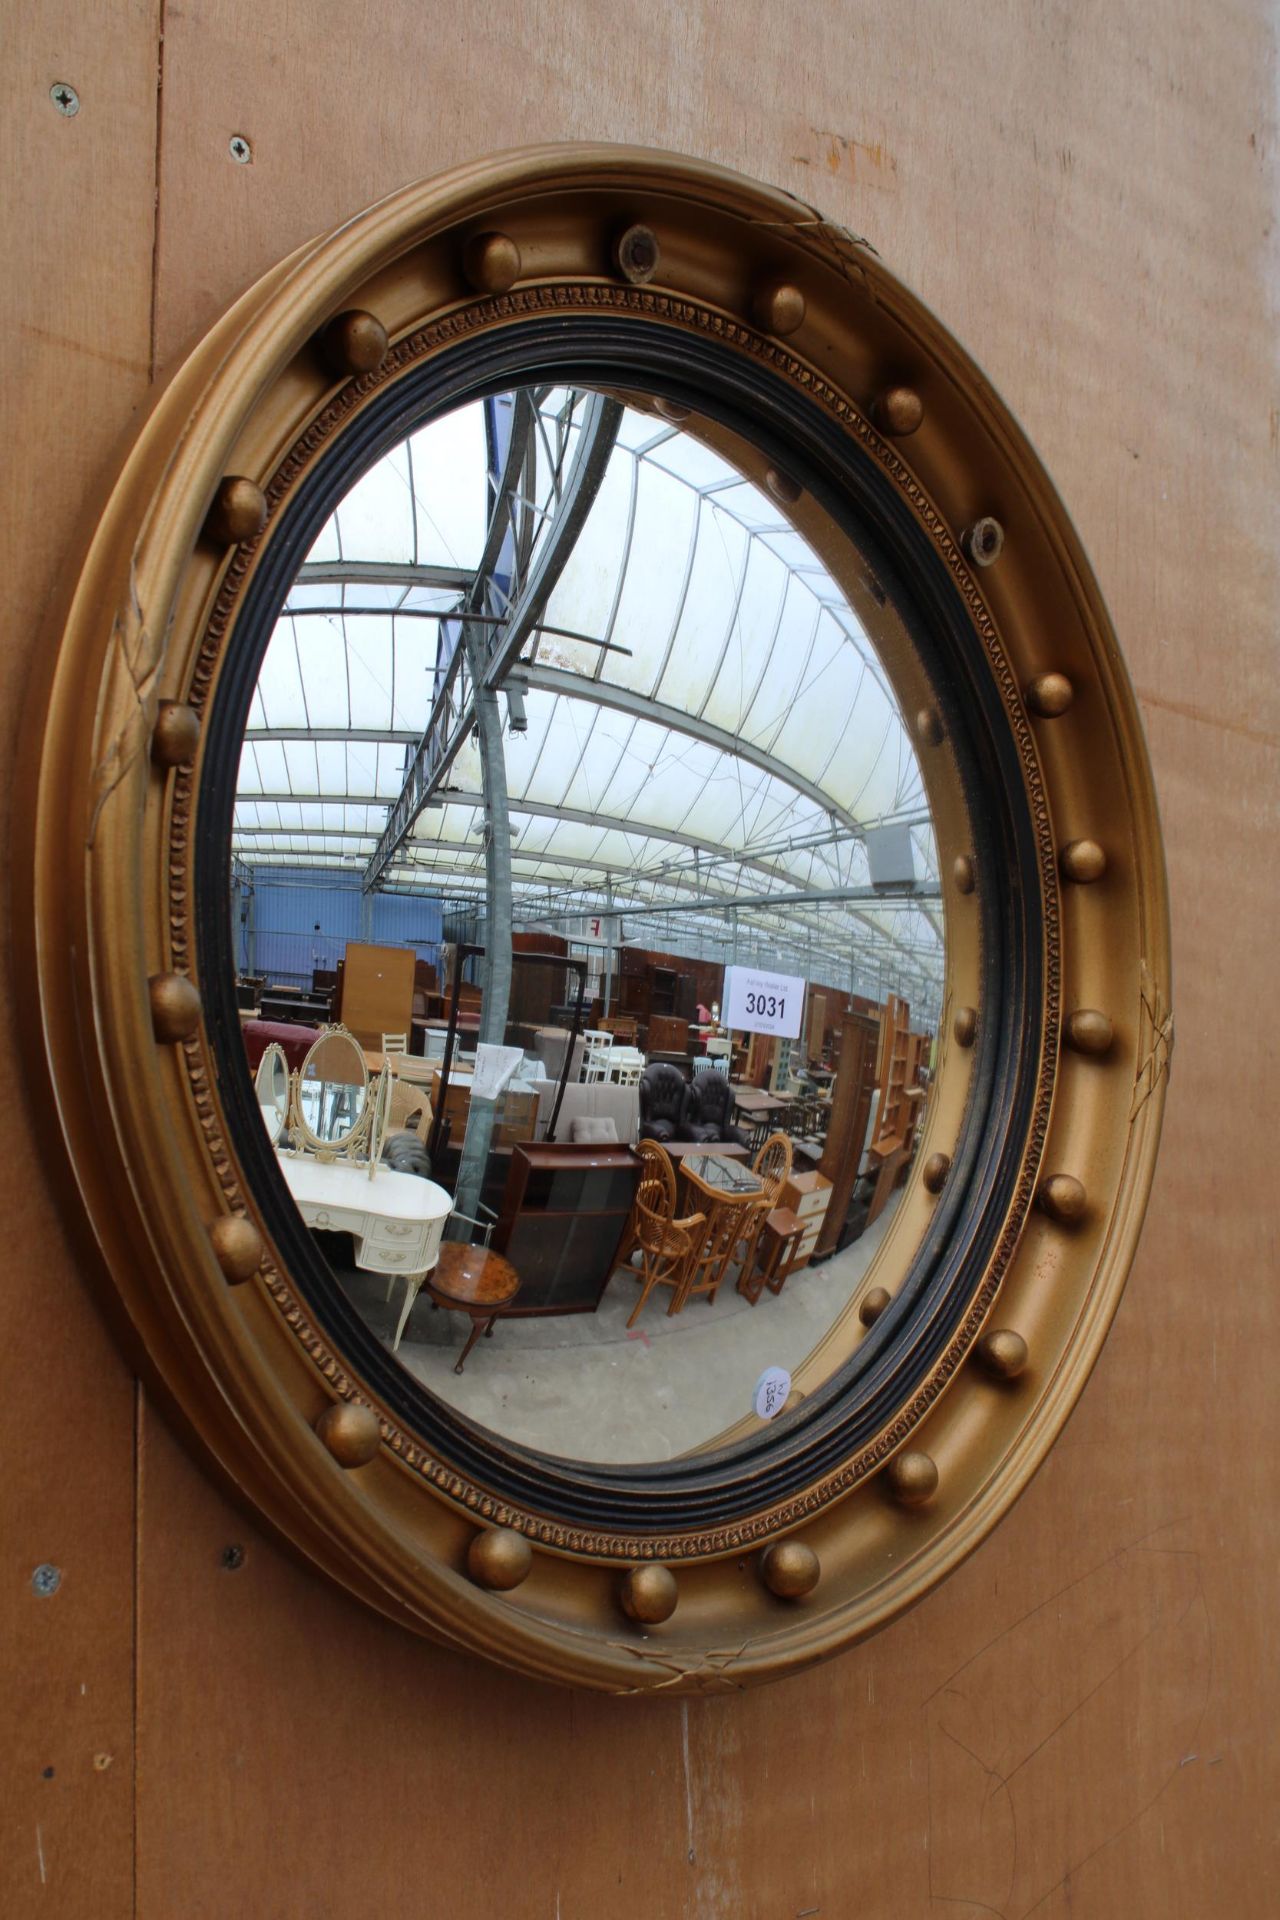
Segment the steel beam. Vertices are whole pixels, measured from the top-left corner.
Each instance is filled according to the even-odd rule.
[[[866,828],[856,817],[836,804],[827,792],[763,749],[706,720],[655,701],[644,694],[583,675],[534,663],[520,663],[519,675],[531,688],[568,698],[595,703],[640,720],[652,722],[668,730],[702,742],[750,764],[812,801],[853,835],[861,838]]]
[[[305,562],[295,575],[295,585],[310,585],[320,583],[419,586],[444,589],[465,593],[471,589],[476,576],[474,570],[403,562],[337,561]],[[307,608],[294,608],[295,613],[307,612]]]
[[[525,447],[519,446],[519,464],[509,457],[490,524],[484,555],[467,599],[477,613],[504,613],[504,624],[498,628],[479,627],[475,639],[485,658],[484,687],[499,688],[536,625],[584,525],[604,477],[622,417],[622,405],[601,394],[590,395],[570,472],[532,550],[516,591],[505,609],[494,603],[490,575],[510,526],[512,501],[523,468]],[[459,685],[468,648],[462,644],[467,609],[458,615],[459,632],[449,663],[438,687],[433,711],[363,880],[366,891],[375,887],[464,742],[475,721],[475,691]],[[524,430],[512,434],[512,453],[527,436]],[[522,391],[516,401],[529,405]]]
[[[402,745],[416,745],[422,737],[416,730],[402,730],[337,728],[279,727],[246,728],[243,739],[246,746],[261,742],[344,743]]]

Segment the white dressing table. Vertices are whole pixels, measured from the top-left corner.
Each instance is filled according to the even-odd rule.
[[[278,1158],[292,1197],[307,1227],[352,1233],[357,1265],[367,1271],[404,1276],[406,1296],[391,1350],[396,1350],[423,1279],[438,1263],[444,1224],[453,1208],[452,1198],[442,1187],[421,1177],[380,1167],[370,1179],[367,1163],[321,1160],[313,1155],[280,1154]]]

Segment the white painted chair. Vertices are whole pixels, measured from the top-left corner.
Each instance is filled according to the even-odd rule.
[[[608,1064],[608,1078],[620,1086],[630,1087],[638,1085],[646,1063],[644,1054],[634,1048],[614,1046]]]
[[[585,1044],[582,1073],[583,1083],[590,1084],[609,1079],[614,1036],[608,1032],[596,1030],[584,1030],[582,1037]]]
[[[381,1037],[383,1053],[407,1054],[408,1050],[407,1033],[383,1033]]]

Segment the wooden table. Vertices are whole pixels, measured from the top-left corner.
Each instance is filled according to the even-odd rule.
[[[453,1371],[460,1376],[467,1358],[481,1333],[491,1335],[496,1317],[517,1295],[521,1283],[515,1268],[504,1257],[488,1249],[456,1242],[442,1244],[438,1264],[424,1284],[435,1305],[468,1314],[472,1322],[469,1336]]]
[[[711,1143],[695,1141],[673,1141],[656,1141],[674,1162],[679,1172],[681,1161],[691,1155],[707,1154],[734,1159],[745,1159],[749,1157],[747,1148],[737,1142]]]
[[[313,1155],[279,1152],[279,1163],[292,1198],[308,1228],[352,1234],[357,1267],[388,1276],[388,1300],[395,1276],[405,1278],[405,1299],[391,1350],[398,1348],[407,1318],[427,1270],[435,1264],[445,1224],[454,1204],[448,1192],[432,1181],[384,1166],[376,1167],[372,1178],[367,1163],[324,1161]]]
[[[754,1307],[766,1285],[772,1293],[780,1293],[796,1259],[807,1227],[806,1220],[787,1207],[777,1207],[768,1213],[762,1226],[753,1261],[744,1265],[738,1281],[738,1290]]]
[[[733,1087],[734,1108],[750,1117],[766,1119],[794,1104],[791,1099],[752,1087]]]
[[[440,1064],[439,1060],[427,1060],[420,1056],[403,1053],[393,1053],[391,1057],[395,1076],[406,1083],[429,1088],[433,1074],[439,1070]],[[382,1073],[388,1057],[378,1048],[362,1048],[364,1060],[371,1075]]]
[[[748,1168],[734,1169],[743,1186],[734,1189],[718,1184],[707,1167],[699,1167],[696,1151],[685,1154],[677,1168],[683,1191],[680,1210],[683,1216],[695,1211],[705,1213],[706,1221],[702,1242],[691,1263],[688,1276],[673,1307],[674,1312],[696,1293],[705,1293],[709,1301],[713,1301],[739,1242],[745,1237],[749,1262],[755,1230],[754,1214],[765,1190],[763,1180]],[[746,1158],[746,1150],[738,1147],[735,1153],[715,1145],[702,1148],[701,1158],[714,1161]]]

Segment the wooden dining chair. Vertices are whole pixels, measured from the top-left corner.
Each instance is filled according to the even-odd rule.
[[[783,1187],[790,1178],[793,1161],[793,1149],[791,1140],[785,1132],[777,1131],[768,1137],[756,1153],[751,1168],[763,1182],[768,1203],[767,1210],[777,1205]]]
[[[635,1150],[641,1162],[641,1171],[632,1208],[615,1261],[615,1267],[627,1265],[639,1244],[637,1208],[641,1202],[651,1210],[669,1218],[674,1216],[676,1201],[676,1177],[671,1160],[659,1142],[646,1138],[639,1141]]]
[[[791,1175],[793,1160],[793,1146],[788,1134],[778,1131],[770,1135],[756,1153],[752,1162],[752,1170],[762,1182],[763,1192],[753,1204],[750,1219],[744,1222],[739,1249],[739,1291],[750,1297],[746,1285],[755,1265],[761,1235],[770,1212],[780,1205],[782,1191]]]
[[[637,1249],[641,1257],[637,1272],[642,1284],[641,1295],[626,1325],[633,1326],[653,1289],[660,1285],[673,1289],[668,1313],[675,1312],[688,1267],[699,1245],[705,1218],[698,1213],[680,1221],[674,1219],[677,1195],[675,1171],[669,1156],[658,1142],[644,1138],[636,1148],[642,1164],[636,1195],[615,1265],[628,1267]]]
[[[668,1311],[676,1314],[694,1297],[700,1295],[712,1304],[731,1264],[737,1256],[739,1245],[748,1234],[754,1240],[755,1216],[759,1202],[753,1198],[749,1200],[719,1200],[713,1204],[705,1221],[699,1242],[692,1253],[682,1287]]]
[[[667,1309],[669,1317],[679,1311],[685,1302],[687,1278],[705,1235],[706,1217],[698,1213],[675,1221],[668,1213],[656,1211],[639,1198],[636,1203],[636,1244],[641,1255],[638,1276],[642,1283],[640,1296],[627,1322],[628,1328],[633,1327],[654,1288],[659,1285],[669,1288],[672,1296]]]

